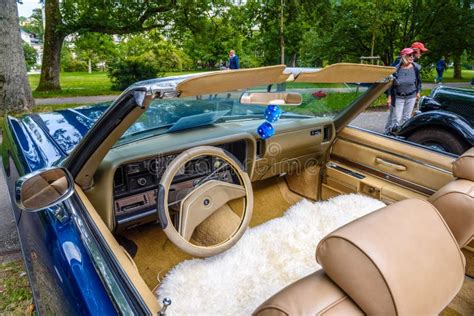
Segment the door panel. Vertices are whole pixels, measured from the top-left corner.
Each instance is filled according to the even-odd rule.
[[[330,159],[322,188],[321,197],[325,199],[337,194],[344,193],[359,192],[382,200],[387,203],[391,203],[400,200],[413,197],[426,199],[445,184],[452,180],[451,164],[454,158],[379,135],[354,128],[345,128],[339,135],[331,150]]]

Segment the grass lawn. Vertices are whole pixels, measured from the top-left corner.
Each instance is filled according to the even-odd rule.
[[[6,314],[19,315],[32,314],[34,307],[31,290],[22,260],[17,260],[10,262],[0,264],[0,314]]]
[[[454,69],[450,68],[444,72],[443,77],[443,82],[469,82],[472,80],[470,79],[474,77],[474,70],[470,70],[462,69],[462,79],[453,79],[453,70]],[[434,83],[434,79],[438,76],[435,69],[433,69],[429,77],[423,77],[423,82],[426,83]]]
[[[29,77],[30,84],[33,90],[33,97],[38,98],[69,97],[78,96],[114,95],[120,94],[120,91],[111,90],[111,84],[110,80],[105,72],[95,72],[90,74],[85,72],[63,72],[60,76],[62,91],[58,92],[38,92],[34,91],[39,83],[39,74],[30,74]],[[461,80],[452,78],[453,74],[453,70],[452,68],[445,71],[444,82],[456,82],[460,81],[469,82],[474,75],[474,70],[463,70],[462,73],[463,79]],[[288,88],[314,88],[318,87],[322,88],[335,87],[343,86],[336,84],[324,84],[296,83],[288,83]],[[434,82],[434,78],[436,77],[436,73],[434,69],[431,75],[423,79],[424,83]],[[196,72],[170,72],[163,75],[169,76],[193,73]]]
[[[111,95],[121,94],[121,91],[115,91],[111,89],[111,83],[109,78],[105,72],[94,72],[90,74],[86,72],[62,72],[60,78],[62,91],[46,92],[36,92],[35,90],[39,84],[40,74],[32,74],[28,75],[30,84],[33,90],[33,94],[34,98],[44,98],[63,97],[84,96]],[[193,72],[172,72],[163,74],[166,76],[180,75],[182,74],[195,73]]]
[[[33,88],[33,96],[37,98],[64,97],[75,96],[84,96],[107,95],[119,94],[121,91],[112,91],[110,79],[108,78],[106,73],[95,72],[90,74],[82,72],[65,72],[61,74],[60,79],[62,91],[48,92],[36,92],[35,90],[38,85],[40,76],[39,74],[33,74],[29,75],[30,86]]]

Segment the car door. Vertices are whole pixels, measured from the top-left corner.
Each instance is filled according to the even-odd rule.
[[[360,193],[369,195],[389,204],[404,199],[412,197],[426,199],[448,182],[452,180],[451,163],[456,158],[452,155],[435,152],[423,147],[398,139],[361,129],[349,126],[340,131],[336,140],[331,149],[329,162],[324,175],[321,191],[321,199],[327,199],[340,193]]]

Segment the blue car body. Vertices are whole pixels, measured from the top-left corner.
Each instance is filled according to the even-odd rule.
[[[107,315],[117,314],[114,307],[84,245],[70,210],[65,202],[43,211],[35,212],[21,211],[12,200],[13,212],[17,223],[24,260],[29,272],[29,277],[38,311],[47,314],[61,311],[65,314],[72,315],[96,314]],[[94,122],[105,110],[107,105],[73,110],[64,110],[52,113],[28,115],[20,119],[7,117],[7,129],[4,131],[2,161],[11,198],[14,196],[13,187],[18,177],[37,170],[55,165],[62,161],[87,132]]]

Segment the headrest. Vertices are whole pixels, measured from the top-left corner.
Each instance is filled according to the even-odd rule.
[[[453,175],[458,178],[465,179],[472,181],[474,181],[474,147],[473,147],[467,151],[459,157],[453,162]]]
[[[316,254],[317,259],[329,277],[351,297],[366,314],[382,315],[409,314],[438,314],[456,295],[463,283],[465,261],[452,234],[435,208],[425,200],[409,199],[391,205],[369,214],[344,226],[328,235],[319,243]]]

